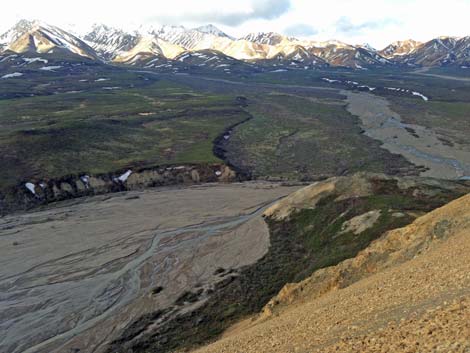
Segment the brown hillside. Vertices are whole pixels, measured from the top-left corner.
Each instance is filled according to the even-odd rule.
[[[354,258],[343,262],[338,265],[317,271],[310,277],[298,284],[288,285],[266,307],[262,315],[255,320],[246,321],[227,333],[224,338],[197,351],[210,353],[311,352],[470,352],[470,195],[467,195],[427,214],[417,219],[407,227],[387,232]]]

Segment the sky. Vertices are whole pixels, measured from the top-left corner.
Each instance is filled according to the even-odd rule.
[[[5,31],[21,19],[39,20],[80,33],[85,31],[94,23],[102,23],[129,30],[143,26],[168,24],[192,27],[212,23],[232,36],[240,37],[252,32],[277,32],[295,37],[316,40],[326,40],[335,39],[352,44],[361,44],[368,43],[379,50],[395,40],[413,39],[423,41],[442,36],[470,36],[470,0],[300,0],[119,0],[82,0],[78,1],[54,0],[22,0],[21,2],[7,1],[1,5],[0,22],[0,32]]]

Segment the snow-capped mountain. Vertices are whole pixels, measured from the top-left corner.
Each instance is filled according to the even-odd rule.
[[[432,40],[421,45],[409,54],[403,57],[402,61],[408,64],[411,64],[419,66],[437,66],[464,65],[470,63],[470,37],[457,38],[451,37],[441,37]]]
[[[215,26],[211,24],[207,25],[206,25],[195,28],[196,31],[208,34],[214,35],[220,37],[225,37],[233,39],[234,38],[230,36],[225,33]]]
[[[82,40],[75,36],[57,27],[53,26],[37,21],[30,21],[22,20],[11,29],[2,35],[0,40],[4,43],[4,50],[9,50],[18,53],[34,52],[39,53],[49,53],[57,51],[74,54],[91,59],[97,59],[96,52],[87,44]]]
[[[344,48],[348,48],[353,47],[353,46],[343,42],[336,40],[329,40],[327,41],[299,41],[299,45],[300,44],[308,48],[312,48],[312,47],[316,48],[320,48],[335,47],[339,49]]]
[[[214,26],[210,25],[187,30],[184,26],[164,26],[157,28],[150,28],[146,32],[173,44],[179,45],[187,50],[191,50],[210,49],[212,43],[218,39],[228,43],[233,40],[232,38]]]
[[[373,52],[377,52],[377,51],[373,46],[368,43],[364,43],[360,45],[355,46],[358,47],[363,48],[369,51]]]
[[[467,37],[460,38],[457,42],[454,49],[456,62],[459,65],[463,65],[469,68],[470,64],[470,36],[465,36]]]
[[[127,51],[123,51],[114,57],[114,62],[132,64],[136,64],[140,62],[147,62],[152,59],[160,57],[167,59],[173,59],[185,50],[182,47],[172,44],[161,39],[150,36],[145,37],[141,37],[134,47]]]
[[[128,32],[101,24],[93,26],[84,36],[74,35],[57,27],[35,21],[22,20],[5,33],[0,36],[0,52],[29,53],[47,54],[56,53],[65,53],[94,60],[146,66],[173,61],[178,61],[186,55],[195,62],[207,56],[212,60],[224,62],[217,65],[226,65],[225,61],[235,60],[250,63],[259,62],[263,67],[269,65],[303,69],[329,66],[339,66],[360,69],[392,65],[437,66],[459,65],[467,67],[470,63],[470,37],[459,38],[445,37],[437,38],[425,43],[421,43],[411,40],[395,42],[379,51],[367,44],[353,45],[334,40],[322,42],[298,39],[273,32],[265,32],[251,33],[239,39],[231,37],[213,25],[208,25],[190,29],[180,26],[141,27],[137,30]],[[190,66],[199,66],[216,67],[201,62]]]
[[[391,59],[398,57],[401,57],[405,55],[409,55],[422,45],[422,43],[411,39],[403,41],[397,41],[392,43],[382,50],[381,49],[380,54],[386,58]]]
[[[377,65],[389,64],[388,60],[380,56],[375,49],[367,45],[353,46],[339,41],[333,40],[324,42],[310,41],[304,41],[291,37],[287,37],[277,33],[269,32],[261,32],[259,33],[252,33],[244,37],[243,39],[259,44],[268,46],[268,52],[266,56],[267,59],[274,58],[285,60],[289,60],[290,57],[302,57],[305,63],[311,59],[314,66],[322,66],[327,63],[334,66],[344,66],[356,68],[360,68]],[[295,54],[290,55],[290,53],[295,51]],[[294,67],[295,61],[292,65]]]
[[[350,67],[358,69],[366,68],[372,66],[378,66],[389,65],[392,63],[380,55],[375,51],[369,50],[362,47],[358,47],[350,45],[346,45],[342,44],[339,46],[335,44],[331,44],[324,47],[312,47],[311,52],[324,60],[333,66],[339,66]]]
[[[137,32],[131,33],[127,33],[122,30],[114,28],[101,24],[95,24],[90,32],[87,33],[83,38],[100,56],[106,60],[111,60],[118,56],[123,52],[129,51],[137,45],[141,38],[141,37]]]
[[[280,50],[274,55],[269,57],[269,59],[265,60],[264,63],[277,67],[282,66],[288,68],[300,68],[304,69],[317,68],[323,68],[329,66],[327,62],[321,58],[313,54],[308,50],[302,46],[298,45],[294,45],[287,47],[285,47]]]
[[[167,59],[172,59],[186,49],[179,46],[168,42],[152,33],[144,31],[125,32],[125,31],[100,24],[101,25],[94,25],[91,31],[84,36],[84,40],[105,60],[114,62],[135,64],[141,62],[145,62],[154,57],[163,57]]]
[[[182,53],[173,60],[181,67],[194,67],[214,70],[217,71],[229,73],[236,71],[254,69],[252,64],[237,60],[218,51],[209,49],[193,51],[187,51]]]
[[[259,44],[263,44],[275,46],[280,44],[284,42],[293,42],[298,41],[294,38],[284,36],[278,33],[272,32],[259,32],[257,33],[251,33],[245,36],[241,39]]]
[[[1,35],[0,36],[0,45],[2,45],[5,47],[16,40],[17,39],[22,35],[33,28],[34,24],[34,21],[22,20],[21,20],[6,32]]]
[[[236,58],[240,60],[259,60],[267,58],[269,50],[267,46],[251,42],[244,40],[237,40],[233,41],[226,46],[220,46],[219,49],[217,45],[213,46],[212,45],[212,49],[219,50],[225,54],[232,57]]]

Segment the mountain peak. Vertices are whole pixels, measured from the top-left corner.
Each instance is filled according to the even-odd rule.
[[[401,56],[408,55],[415,51],[422,43],[409,38],[408,40],[396,41],[392,43],[381,51],[380,52],[384,57],[389,58],[397,57]]]
[[[209,25],[205,25],[195,28],[195,30],[206,34],[210,34],[221,37],[225,37],[230,38],[230,36],[225,33],[221,30],[215,26],[211,24],[207,24]]]
[[[368,43],[364,43],[360,45],[357,46],[359,47],[367,50],[370,51],[374,52],[377,51],[373,46]]]
[[[39,27],[41,23],[39,20],[22,19],[14,25],[0,36],[0,44],[8,44],[21,36],[27,32],[32,31],[35,27]]]
[[[21,19],[10,29],[13,29],[27,31],[32,29],[35,27],[39,26],[42,22],[36,19],[31,19],[33,20],[27,19]]]
[[[327,65],[348,67],[361,69],[368,66],[396,65],[429,66],[459,65],[463,67],[470,65],[470,37],[438,37],[424,43],[418,42],[412,39],[394,42],[382,50],[378,51],[368,44],[352,45],[335,40],[324,41],[304,40],[298,39],[274,32],[254,32],[237,39],[229,36],[213,24],[209,24],[190,29],[180,25],[165,25],[161,26],[143,25],[136,29],[129,31],[100,23],[93,24],[87,33],[76,33],[36,20],[22,19],[0,37],[0,52],[11,51],[18,53],[34,52],[39,53],[51,53],[56,46],[60,51],[68,52],[92,59],[100,59],[111,62],[118,58],[139,58],[138,62],[144,62],[153,55],[171,60],[183,52],[198,52],[202,50],[215,50],[235,59],[252,61],[261,60],[266,64],[296,66],[305,69],[311,66],[322,66]]]
[[[259,44],[276,45],[280,44],[282,41],[286,40],[291,41],[295,41],[296,39],[291,37],[287,37],[279,33],[275,32],[252,32],[254,33],[250,33],[241,39],[245,40]]]
[[[95,23],[91,26],[91,30],[94,31],[113,31],[117,30],[117,29],[101,23]]]
[[[88,44],[106,60],[110,60],[124,52],[130,50],[137,45],[141,38],[141,35],[136,32],[128,33],[121,29],[112,27],[102,24],[94,24],[92,27],[90,32],[86,34],[83,38]]]
[[[55,48],[77,55],[93,59],[97,59],[94,50],[80,39],[72,34],[59,28],[37,20],[21,20],[15,25],[0,37],[0,48],[3,47],[17,53],[33,52],[40,53],[49,53]]]

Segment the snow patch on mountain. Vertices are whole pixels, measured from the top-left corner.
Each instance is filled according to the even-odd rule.
[[[6,79],[10,78],[19,77],[23,76],[23,73],[15,72],[14,73],[8,74],[1,76],[2,79]]]
[[[40,68],[39,69],[39,70],[48,71],[54,71],[62,67],[63,66],[45,66]]]
[[[193,29],[195,30],[204,33],[214,35],[220,37],[226,37],[232,39],[234,38],[230,36],[225,33],[215,26],[211,24],[209,24],[207,25],[201,26]]]
[[[226,54],[224,60],[242,60],[250,62],[261,61],[266,65],[277,65],[303,69],[328,65],[362,69],[387,65],[428,66],[447,66],[452,65],[463,68],[470,66],[470,37],[457,38],[451,37],[439,37],[425,43],[421,43],[411,40],[394,42],[379,52],[368,44],[352,45],[335,40],[325,41],[316,41],[299,39],[272,32],[251,33],[239,39],[231,37],[212,24],[189,29],[182,26],[143,26],[133,31],[127,31],[102,24],[95,25],[83,36],[73,34],[56,27],[37,21],[22,20],[0,36],[0,52],[11,51],[21,55],[28,53],[70,53],[94,60],[110,61],[145,67],[160,65],[166,65],[184,52],[199,52],[205,50],[211,50]],[[39,61],[33,57],[23,60],[28,64]],[[11,60],[0,56],[0,61]]]
[[[45,64],[49,63],[48,62],[48,60],[39,57],[31,58],[23,57],[22,60],[29,64],[36,62],[41,62]]]
[[[422,98],[424,101],[428,101],[429,99],[429,98],[418,92],[413,91],[412,93],[414,96],[418,96]]]

